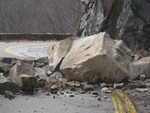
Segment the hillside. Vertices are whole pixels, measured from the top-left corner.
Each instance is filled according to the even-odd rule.
[[[72,32],[77,25],[78,25],[80,17],[80,0],[1,0],[0,3],[0,33],[45,33],[49,32],[54,33],[59,33]]]

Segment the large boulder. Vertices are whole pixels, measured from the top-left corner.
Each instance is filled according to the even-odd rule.
[[[20,91],[21,87],[18,85],[12,82],[5,77],[4,77],[2,73],[0,75],[0,94],[4,94],[5,91],[18,92]]]
[[[131,60],[131,58],[129,54],[130,51],[124,43],[120,40],[112,40],[109,36],[109,35],[103,32],[96,35],[95,35],[80,39],[74,41],[71,49],[64,59],[60,68],[68,79],[70,80],[77,81],[82,81],[95,82],[99,81],[112,82],[119,82],[123,80],[127,77],[128,69],[128,65]]]
[[[48,53],[49,63],[51,71],[55,70],[57,67],[59,68],[60,63],[61,65],[60,61],[61,63],[63,59],[69,51],[72,45],[73,41],[75,38],[67,38],[67,39],[60,41],[56,43],[51,44],[48,49]]]
[[[146,78],[150,78],[150,57],[143,57],[145,58],[141,58],[140,60],[135,61],[131,63],[130,62],[129,69],[129,75],[131,80],[136,78],[140,76],[140,74],[144,74]]]
[[[147,50],[150,48],[150,22],[149,24],[150,18],[150,4],[149,0],[81,0],[85,9],[80,22],[80,33],[82,37],[93,35],[100,32],[107,32],[110,36],[111,38],[116,39],[122,39],[130,48],[134,50],[139,48],[140,47],[141,47]]]

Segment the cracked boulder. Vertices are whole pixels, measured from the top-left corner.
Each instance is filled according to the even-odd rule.
[[[0,94],[4,94],[5,91],[18,92],[20,91],[21,87],[15,83],[14,83],[6,78],[6,76],[5,78],[1,72],[0,77]]]
[[[101,81],[110,82],[119,82],[125,79],[126,79],[128,72],[128,66],[131,59],[130,54],[129,56],[130,51],[124,43],[120,40],[112,40],[107,33],[103,32],[96,35],[95,35],[80,39],[74,41],[71,49],[63,61],[60,68],[68,79],[74,81],[80,81],[97,82]]]
[[[142,58],[138,60],[131,63],[130,62],[129,69],[129,75],[131,80],[136,78],[140,76],[142,74],[146,75],[145,76],[145,78],[150,78],[150,57],[146,57]]]
[[[67,38],[67,39],[60,41],[56,43],[50,45],[48,49],[48,56],[50,69],[51,71],[56,70],[58,70],[61,63],[63,59],[69,51],[72,45],[74,38]]]

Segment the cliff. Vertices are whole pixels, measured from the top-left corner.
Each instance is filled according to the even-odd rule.
[[[128,46],[130,48],[133,50],[141,49],[142,48],[148,50],[149,50],[150,46],[150,0],[81,0],[81,1],[83,5],[83,12],[82,17],[80,21],[80,29],[81,37],[83,37],[99,33],[100,32],[106,31],[113,39],[122,39]]]

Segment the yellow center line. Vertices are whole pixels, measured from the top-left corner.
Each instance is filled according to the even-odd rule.
[[[115,113],[126,113],[125,107],[124,106],[119,96],[113,92],[112,95],[113,101],[114,99],[115,109]]]
[[[116,89],[116,91],[122,98],[125,102],[128,110],[129,112],[130,113],[137,113],[136,109],[129,97],[120,90],[118,89]]]

